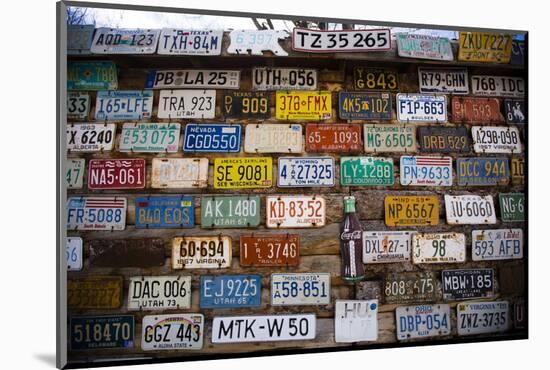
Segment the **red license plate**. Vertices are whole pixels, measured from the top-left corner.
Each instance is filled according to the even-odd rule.
[[[500,110],[500,103],[498,99],[494,98],[478,98],[468,97],[466,98],[453,96],[452,101],[452,112],[453,122],[458,123],[500,123],[504,121],[503,117]]]
[[[145,188],[145,159],[99,159],[97,160],[90,160],[88,172],[88,189],[124,189]]]
[[[361,134],[361,124],[314,124],[306,124],[306,152],[356,152],[362,150],[363,144]]]

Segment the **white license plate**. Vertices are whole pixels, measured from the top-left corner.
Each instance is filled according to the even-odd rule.
[[[279,40],[284,40],[287,36],[286,31],[280,30],[273,30],[268,29],[264,30],[233,30],[229,32],[230,44],[227,49],[227,54],[248,54],[249,50],[251,55],[258,55],[262,56],[264,51],[270,51],[277,56],[288,56],[288,53],[279,45]]]
[[[87,119],[89,113],[90,103],[90,97],[89,93],[85,92],[67,92],[67,119],[71,120],[83,120]]]
[[[376,341],[378,338],[378,321],[377,317],[378,307],[378,300],[336,300],[335,305],[335,314],[334,318],[335,332],[335,342],[340,343],[347,343],[363,341]]]
[[[82,188],[83,184],[83,176],[85,169],[85,159],[67,159],[67,163],[66,182],[67,187],[73,189],[78,189]]]
[[[135,310],[157,310],[159,311],[173,309],[189,309],[191,306],[191,276],[179,276],[137,276],[131,277],[129,282],[128,301],[127,309],[130,311]]]
[[[330,52],[355,52],[378,51],[391,50],[391,38],[390,29],[374,29],[346,31],[326,31],[298,28],[293,28],[292,45],[292,50],[317,53]]]
[[[202,314],[188,313],[177,313],[179,314],[155,315],[144,316],[142,322],[141,349],[145,351],[152,350],[156,351],[163,350],[197,350],[202,348],[204,335],[204,317]]]
[[[472,75],[471,77],[472,91],[472,95],[489,96],[513,97],[522,98],[525,94],[525,88],[524,79],[519,77],[495,76]]]
[[[325,207],[325,198],[318,196],[267,196],[266,201],[266,228],[296,228],[321,227],[325,225],[326,208]]]
[[[215,268],[226,268],[231,266],[232,245],[231,238],[227,236],[201,237],[189,236],[187,237],[177,237],[172,239],[172,265],[173,269],[192,269]]]
[[[116,125],[113,123],[83,123],[81,124],[68,124],[66,129],[67,139],[67,150],[71,152],[89,152],[108,151],[112,150],[115,137],[115,133]]]
[[[204,188],[207,186],[208,174],[208,158],[154,158],[152,162],[152,188]]]
[[[482,126],[473,126],[472,129],[473,146],[476,153],[512,153],[516,154],[522,152],[519,131],[517,127],[510,126],[504,127]]]
[[[420,93],[433,93],[468,94],[469,92],[468,75],[467,69],[438,69],[418,68],[419,82]]]
[[[445,195],[446,220],[448,224],[496,224],[496,215],[492,196],[464,195],[455,196]]]
[[[163,28],[160,35],[157,54],[164,55],[202,55],[215,56],[221,54],[223,35],[223,30],[197,30],[183,29]]]
[[[288,90],[317,90],[317,70],[313,69],[289,68],[273,67],[275,68],[260,67],[252,69],[252,88],[255,90],[265,91]]]
[[[236,70],[203,70],[187,69],[185,70],[154,70],[148,73],[146,80],[145,88],[150,89],[180,88],[209,89],[239,89],[240,85],[240,71]]]
[[[254,342],[268,342],[298,340],[311,340],[316,338],[316,318],[314,314],[294,314],[290,315],[278,314],[279,315],[255,316],[244,316],[214,317],[212,325],[212,343],[231,343]]]
[[[509,326],[509,305],[507,301],[496,301],[494,302],[465,302],[457,304],[457,327],[458,335],[467,335],[482,334],[507,331]]]
[[[432,95],[410,94],[397,94],[397,117],[400,122],[430,122],[441,123],[447,121],[447,99],[445,95]]]
[[[110,120],[139,120],[151,118],[153,107],[153,93],[150,89],[141,91],[137,90],[127,91],[113,90],[111,91],[98,91],[95,106],[95,119],[99,121]]]
[[[404,231],[363,231],[363,263],[390,263],[410,261],[411,255],[411,236],[414,232]]]
[[[161,90],[159,100],[157,117],[165,119],[184,119],[189,118],[212,119],[215,117],[216,98],[216,90]]]
[[[101,28],[96,28],[90,51],[95,54],[153,54],[156,50],[160,30],[140,29],[120,29],[103,27]]]
[[[466,258],[466,241],[465,234],[459,233],[417,233],[412,236],[412,255],[414,264],[425,263],[450,263],[465,262]]]
[[[330,304],[331,294],[330,273],[290,273],[286,274],[271,274],[271,305],[276,306],[320,305]]]
[[[324,186],[334,186],[335,166],[334,158],[330,157],[279,157],[278,162],[278,187],[301,187]]]
[[[450,306],[446,304],[439,304],[437,305],[425,305],[396,307],[396,314],[397,339],[402,340],[450,335],[451,327]]]
[[[66,247],[67,267],[67,271],[81,271],[83,264],[83,243],[82,238],[78,237],[67,237]]]
[[[67,230],[104,230],[108,231],[125,229],[127,200],[123,197],[70,197],[67,203]]]
[[[244,151],[247,153],[301,153],[303,150],[303,144],[302,125],[298,124],[267,124],[247,124],[245,131]]]
[[[118,150],[122,152],[131,152],[168,153],[177,152],[180,138],[180,123],[124,123],[120,139]]]
[[[365,152],[371,153],[394,152],[417,152],[416,129],[414,126],[392,126],[384,124],[374,124],[372,125],[364,125],[364,146]]]
[[[472,230],[472,258],[474,261],[495,260],[518,259],[523,258],[523,229],[490,229],[486,230]]]
[[[418,156],[401,156],[400,161],[400,184],[406,186],[412,185],[417,186],[451,186],[453,178],[452,173],[452,157]]]

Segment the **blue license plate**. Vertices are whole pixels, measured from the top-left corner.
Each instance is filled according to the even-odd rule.
[[[116,65],[111,62],[68,62],[67,69],[67,90],[114,90],[118,88],[117,71]]]
[[[135,199],[135,228],[193,228],[195,223],[194,216],[194,198],[189,196],[188,197],[176,196],[161,196],[157,197],[139,197]]]
[[[72,350],[91,349],[122,348],[132,348],[134,343],[134,316],[130,315],[122,315],[118,316],[90,316],[74,317],[70,319],[70,341]]]
[[[341,119],[382,120],[390,120],[392,115],[392,101],[390,93],[363,93],[341,92],[339,94],[339,115]]]
[[[510,178],[509,163],[507,157],[489,158],[475,157],[477,158],[457,158],[457,184],[460,186],[482,186],[505,185],[509,182]]]
[[[261,305],[261,276],[257,275],[232,275],[210,276],[201,276],[200,283],[200,308],[229,308],[252,307],[257,307]]]
[[[95,110],[95,120],[138,120],[151,118],[153,107],[153,91],[149,90],[140,91],[137,90],[133,91],[99,91],[97,94]]]
[[[236,153],[240,151],[241,137],[241,126],[237,124],[197,124],[191,123],[186,125],[185,130],[183,149],[184,152],[202,152],[225,153]]]

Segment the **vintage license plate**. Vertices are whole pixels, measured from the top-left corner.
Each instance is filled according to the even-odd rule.
[[[175,237],[172,241],[172,269],[199,269],[226,268],[230,267],[232,251],[231,250],[232,242],[230,236],[198,237],[194,236],[184,237]]]
[[[399,126],[380,124],[374,124],[372,125],[364,125],[364,150],[369,153],[386,152],[415,152],[417,148],[415,130],[417,129],[413,126]]]
[[[112,28],[103,27],[96,28],[90,51],[95,54],[152,54],[156,52],[157,44],[160,32],[160,30],[142,29],[132,29]]]
[[[473,75],[471,77],[472,91],[472,95],[489,96],[512,97],[519,98],[523,98],[525,94],[525,86],[524,79],[519,77],[497,76]]]
[[[191,276],[173,275],[175,276],[134,276],[129,279],[129,285],[127,309],[130,311],[135,310],[160,310],[158,311],[173,309],[189,309],[191,306]]]
[[[526,312],[525,301],[522,299],[514,303],[513,312],[513,325],[515,329],[525,329],[527,323]]]
[[[445,69],[425,68],[418,68],[419,82],[420,93],[469,94],[468,73],[466,68],[449,68]]]
[[[265,123],[261,124],[247,124],[245,130],[244,151],[247,153],[301,153],[303,149],[302,125],[298,124],[272,124]]]
[[[461,61],[482,62],[495,63],[504,63],[506,64],[510,62],[512,51],[512,36],[507,34],[503,34],[479,32],[459,32],[459,49],[458,60]]]
[[[313,92],[303,91],[276,91],[276,120],[326,120],[331,118],[332,108],[331,91],[317,91]]]
[[[67,230],[105,230],[109,231],[118,230],[124,230],[126,222],[126,211],[127,201],[125,197],[72,197],[68,199],[67,206]]]
[[[181,124],[177,123],[124,123],[119,143],[118,150],[122,152],[151,153],[170,153],[178,151]]]
[[[391,120],[392,116],[392,99],[390,93],[370,93],[348,92],[339,92],[339,115],[340,119],[349,120],[357,119],[358,120]]]
[[[451,101],[452,109],[452,119],[454,123],[498,123],[503,122],[503,117],[500,111],[500,100],[495,98],[487,98],[461,97],[453,96]]]
[[[83,179],[85,168],[85,159],[67,159],[66,168],[67,169],[66,176],[66,184],[67,188],[78,189],[82,188],[83,184]]]
[[[67,62],[67,90],[116,90],[118,87],[117,70],[116,65],[112,62]]]
[[[396,318],[397,340],[403,340],[443,336],[451,334],[451,323],[450,306],[447,304],[438,304],[436,305],[424,305],[400,307],[396,307]]]
[[[492,224],[496,223],[496,217],[492,195],[483,196],[475,195],[460,195],[456,196],[452,195],[445,195],[445,206],[447,223],[452,225],[455,224]]]
[[[289,306],[312,305],[323,305],[330,304],[331,289],[330,280],[330,273],[289,273],[285,274],[271,274],[271,306]]]
[[[260,223],[260,197],[257,195],[244,195],[240,196],[201,196],[201,228],[238,228],[257,227]]]
[[[485,126],[473,126],[472,129],[473,145],[475,153],[521,153],[522,149],[520,139],[519,131],[517,127],[509,126],[505,127]]]
[[[206,89],[239,89],[240,85],[240,70],[205,70],[185,69],[183,70],[154,70],[149,72],[146,79],[145,88],[150,89],[174,89],[183,88]]]
[[[258,55],[262,56],[264,51],[269,51],[278,56],[288,56],[288,54],[280,45],[278,41],[287,39],[287,35],[286,31],[281,30],[263,29],[261,30],[231,30],[229,33],[230,43],[227,49],[227,54],[243,54],[248,55],[249,51],[251,55]]]
[[[224,124],[188,123],[185,127],[183,150],[185,152],[229,153],[236,153],[240,151],[241,137],[241,125],[237,124]]]
[[[166,261],[165,252],[165,244],[163,239],[143,237],[139,239],[95,239],[89,241],[89,265],[93,267],[120,268],[137,267],[142,268],[163,267]]]
[[[523,185],[524,183],[524,159],[522,158],[512,158],[511,163],[511,174],[512,184],[515,185]]]
[[[278,174],[277,179],[279,187],[301,187],[324,186],[334,186],[335,182],[335,162],[333,157],[279,157],[278,162]]]
[[[525,103],[523,99],[505,99],[504,102],[506,123],[511,124],[526,124],[526,114]]]
[[[130,91],[113,91],[98,91],[95,106],[95,120],[133,120],[150,119],[153,108],[153,92],[149,90],[139,91],[140,90]]]
[[[90,190],[106,189],[139,189],[145,187],[145,159],[93,159],[89,161],[88,172],[88,180],[87,185]]]
[[[314,314],[294,314],[290,315],[280,314],[275,315],[256,316],[236,316],[214,317],[212,325],[212,343],[232,343],[255,342],[268,342],[298,340],[311,340],[316,338],[316,318]]]
[[[515,65],[524,65],[525,57],[525,41],[513,40],[512,43],[512,53],[511,57],[510,64]]]
[[[442,273],[442,286],[443,298],[446,300],[460,300],[476,298],[491,298],[494,294],[494,270],[490,268],[483,269],[477,268],[479,269],[465,269],[443,270]]]
[[[495,158],[471,157],[469,158],[457,158],[457,171],[456,178],[458,186],[484,186],[505,185],[509,183],[510,175],[508,162],[508,158],[503,157]]]
[[[521,222],[525,221],[525,216],[524,212],[525,208],[524,201],[524,193],[499,193],[499,197],[500,211],[501,221],[506,222]]]
[[[161,55],[198,55],[215,56],[221,54],[223,35],[223,30],[198,30],[184,29],[162,28],[160,35],[157,53]]]
[[[472,230],[472,257],[473,261],[497,260],[516,259],[521,259],[523,256],[523,229],[493,229],[491,230]]]
[[[471,140],[468,128],[464,127],[451,127],[429,126],[422,126],[417,128],[419,147],[420,152],[435,153],[469,153],[471,150]]]
[[[503,332],[507,331],[509,327],[509,306],[507,301],[496,301],[494,302],[462,302],[457,305],[457,327],[458,335],[470,335]]]
[[[431,95],[409,94],[403,94],[399,93],[396,98],[397,109],[397,117],[400,122],[434,122],[439,123],[447,121],[447,100],[446,95]]]
[[[230,308],[259,307],[261,304],[262,279],[260,275],[204,275],[200,277],[200,308],[214,309],[215,308]]]
[[[271,157],[255,157],[243,158],[236,157],[232,158],[214,158],[214,188],[219,189],[261,188],[267,188],[271,187],[273,183],[272,178],[273,166]]]
[[[361,124],[306,124],[305,143],[306,152],[357,152],[362,150],[363,144],[361,136]]]
[[[141,349],[144,351],[152,350],[156,351],[163,350],[198,350],[202,348],[204,335],[204,317],[202,314],[188,313],[179,313],[177,314],[155,315],[144,316],[142,322]]]
[[[452,186],[452,157],[415,156],[400,156],[400,184],[406,186]]]
[[[434,36],[402,33],[398,33],[396,36],[398,54],[400,57],[446,61],[454,61],[453,53],[450,41],[448,38]]]
[[[410,261],[411,255],[411,238],[412,232],[406,231],[363,231],[362,235],[363,241],[363,263],[390,263]]]
[[[152,188],[203,188],[207,187],[208,175],[208,158],[153,158],[152,163]]]
[[[90,105],[90,96],[88,92],[84,92],[69,91],[67,94],[67,120],[84,120],[88,118],[89,111]]]
[[[391,33],[390,29],[379,29],[357,30],[348,31],[344,30],[330,31],[306,29],[296,27],[293,29],[292,42],[292,49],[298,51],[317,53],[348,52],[357,52],[382,51],[391,50]]]
[[[270,108],[271,102],[271,94],[266,92],[254,91],[227,91],[224,93],[223,108],[223,116],[227,119],[245,119],[262,120],[270,118],[271,114]]]
[[[386,275],[384,287],[384,299],[386,304],[424,302],[435,301],[437,296],[437,280],[434,272],[427,271],[421,272],[411,272],[391,273]]]
[[[94,33],[95,29],[95,25],[67,25],[67,55],[87,55],[91,53],[90,48]]]
[[[191,196],[172,195],[172,196],[137,197],[135,200],[135,228],[191,228],[195,226],[195,214],[194,198]]]
[[[437,225],[439,222],[439,202],[437,196],[386,196],[384,201],[385,211],[385,222],[387,226],[418,226]]]
[[[466,258],[466,241],[465,234],[459,233],[416,233],[412,235],[412,255],[414,264],[429,263],[450,263],[465,262]]]
[[[67,135],[67,150],[70,152],[89,152],[108,151],[112,150],[115,137],[116,124],[112,123],[83,123],[81,124],[71,124],[67,125],[66,133]]]
[[[81,271],[83,264],[83,243],[82,238],[78,237],[67,237],[66,242],[66,251],[67,271]]]
[[[393,91],[398,90],[398,75],[397,71],[389,69],[377,69],[361,67],[354,67],[353,84],[355,90],[389,90]]]
[[[316,195],[310,196],[303,196],[298,195],[294,196],[267,196],[266,201],[266,228],[297,228],[320,227],[325,226],[326,210],[324,198]]]
[[[216,100],[216,94],[215,90],[162,90],[160,92],[157,117],[165,119],[187,119],[191,118],[208,119],[213,119],[215,116]]]
[[[294,234],[273,234],[275,235],[251,236],[240,235],[240,265],[243,266],[298,266],[299,262],[299,236]]]
[[[70,309],[115,309],[120,307],[122,302],[123,278],[120,276],[95,276],[86,278],[72,279],[67,279],[67,304]]]
[[[273,67],[256,67],[252,69],[252,88],[255,90],[271,91],[282,90],[317,90],[318,72],[314,69],[295,68]]]
[[[372,157],[362,156],[360,157],[340,157],[340,168],[341,172],[340,181],[342,186],[362,186],[366,185],[385,186],[390,186],[394,184],[393,158]]]
[[[335,322],[335,342],[340,343],[349,343],[363,341],[376,341],[378,337],[378,320],[377,316],[378,310],[378,300],[335,300],[335,314],[334,318]]]
[[[71,350],[99,349],[120,348],[134,348],[134,315],[119,315],[117,316],[79,316],[70,318],[70,344]]]

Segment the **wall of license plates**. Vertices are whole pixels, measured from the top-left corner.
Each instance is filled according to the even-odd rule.
[[[461,32],[459,39],[392,33],[389,29],[329,31],[296,28],[291,35],[275,30],[220,31],[175,29],[137,30],[70,26],[68,43],[67,204],[68,323],[69,359],[74,362],[113,358],[159,358],[359,346],[399,343],[526,336],[526,321],[524,268],[527,254],[525,220],[526,80],[524,43],[504,34]]]

